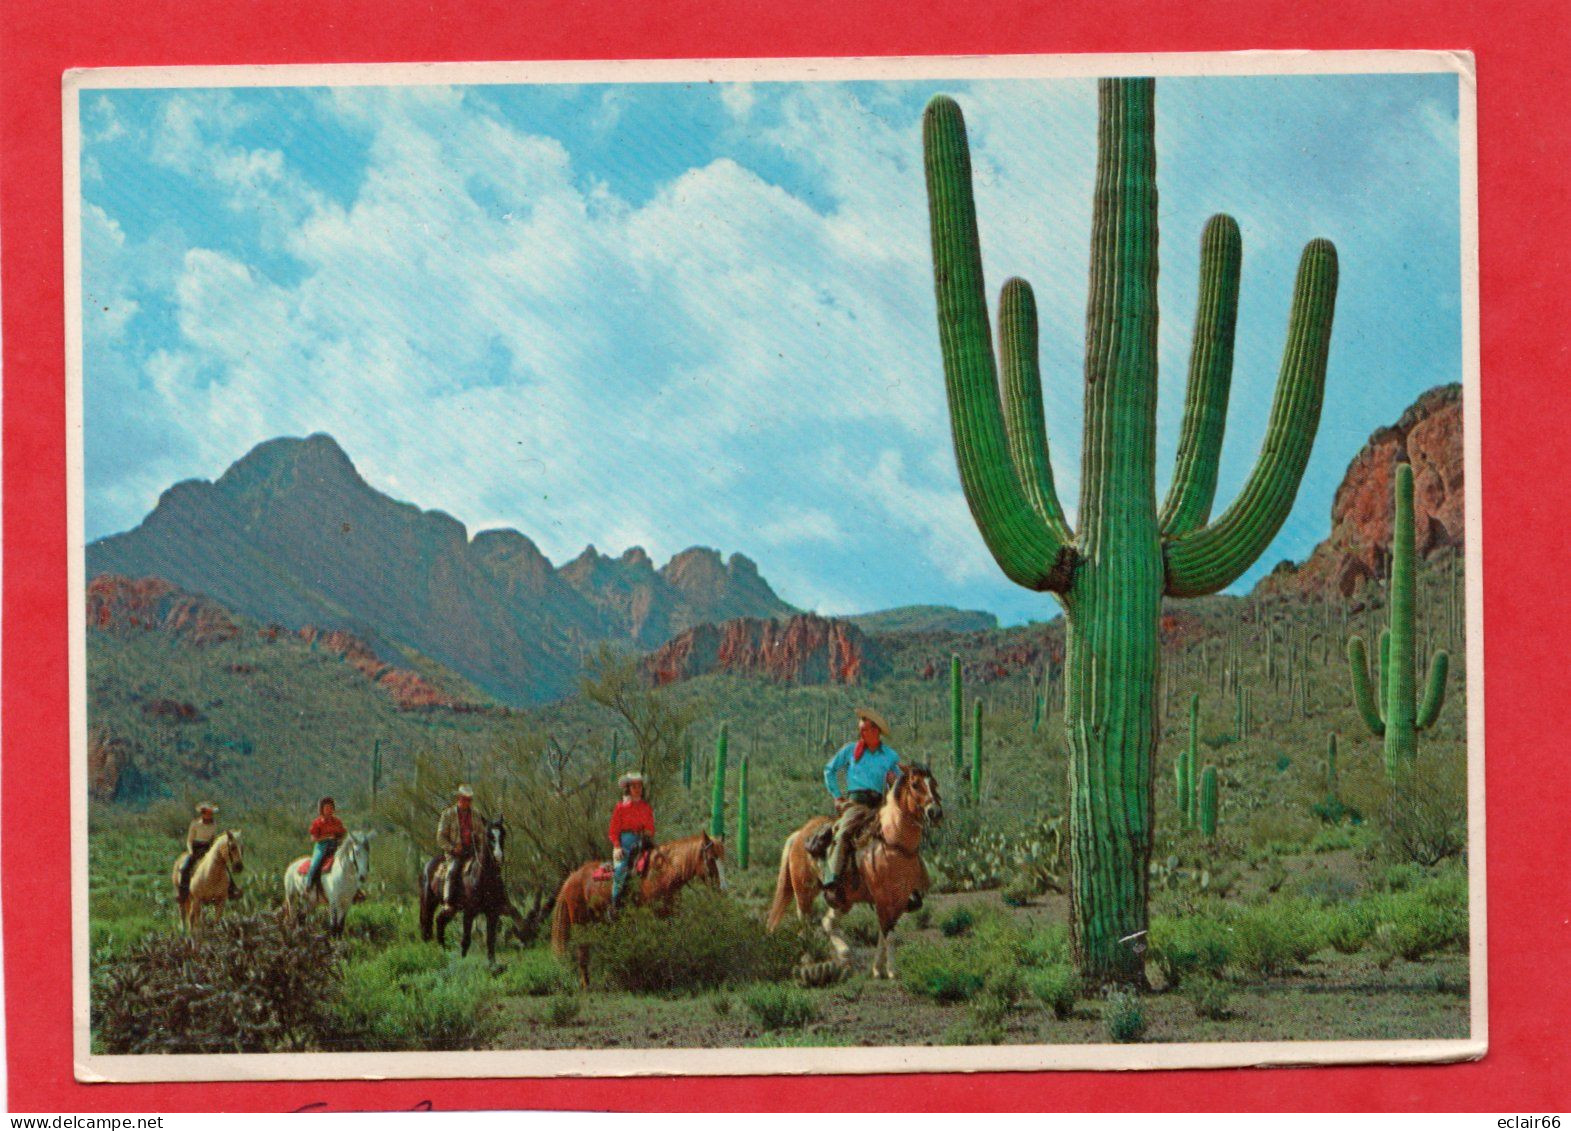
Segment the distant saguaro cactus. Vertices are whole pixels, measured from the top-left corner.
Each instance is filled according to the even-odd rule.
[[[1195,785],[1195,769],[1197,757],[1199,693],[1192,693],[1189,706],[1189,731],[1187,747],[1181,751],[1175,766],[1177,794],[1177,803],[1183,827],[1190,828],[1194,823]]]
[[[1067,617],[1065,726],[1071,771],[1071,942],[1083,975],[1091,982],[1144,982],[1144,960],[1124,940],[1147,930],[1152,778],[1156,741],[1161,599],[1213,594],[1235,581],[1269,545],[1290,510],[1318,426],[1336,288],[1337,254],[1328,240],[1312,240],[1301,259],[1279,383],[1260,457],[1235,503],[1210,523],[1230,384],[1241,253],[1238,225],[1226,215],[1211,218],[1202,237],[1199,307],[1173,485],[1160,509],[1155,496],[1157,311],[1157,215],[1154,81],[1110,78],[1101,83],[1086,346],[1084,431],[1078,530],[1072,529],[1058,498],[1046,444],[1033,292],[1021,279],[1007,281],[999,304],[1002,404],[977,231],[968,144],[961,111],[952,98],[937,96],[924,113],[924,143],[940,338],[959,474],[974,520],[1005,575],[1024,587],[1056,593]]]
[[[1218,812],[1218,781],[1217,770],[1214,765],[1207,765],[1201,774],[1199,796],[1199,823],[1202,834],[1209,839],[1216,835]]]
[[[1328,737],[1326,759],[1326,788],[1327,796],[1334,800],[1338,798],[1339,792],[1337,757],[1337,735],[1333,732]]]
[[[980,801],[983,755],[983,720],[984,706],[983,701],[979,696],[974,702],[974,721],[972,739],[972,748],[970,772],[970,791],[972,802]]]
[[[1394,780],[1413,766],[1417,751],[1416,733],[1433,725],[1444,703],[1449,654],[1442,649],[1434,655],[1421,704],[1416,698],[1416,665],[1414,651],[1414,589],[1415,583],[1412,467],[1404,462],[1396,466],[1394,519],[1389,602],[1389,628],[1380,634],[1379,702],[1373,698],[1364,641],[1356,635],[1349,640],[1348,652],[1354,698],[1362,719],[1375,737],[1383,737],[1384,764],[1388,777]]]
[[[958,776],[963,765],[963,707],[960,657],[952,653],[950,671],[950,704],[952,749],[954,770]]]
[[[728,740],[728,726],[722,722],[716,741],[711,803],[710,836],[716,839],[723,839],[725,835],[725,783]]]
[[[741,759],[739,771],[738,802],[737,851],[739,867],[745,871],[749,866],[750,830],[749,786],[749,756],[744,754]]]

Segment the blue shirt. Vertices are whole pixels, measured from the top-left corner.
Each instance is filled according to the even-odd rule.
[[[856,742],[848,742],[832,757],[825,767],[824,781],[831,795],[838,798],[843,794],[836,781],[836,773],[842,769],[846,771],[846,791],[869,790],[883,794],[886,776],[898,769],[899,755],[886,741],[876,749],[865,751],[860,760],[853,760]]]

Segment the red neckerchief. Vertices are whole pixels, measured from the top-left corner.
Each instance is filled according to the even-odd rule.
[[[881,745],[873,747],[869,747],[864,740],[859,738],[853,752],[853,763],[858,762],[863,755],[870,749],[878,749]]]

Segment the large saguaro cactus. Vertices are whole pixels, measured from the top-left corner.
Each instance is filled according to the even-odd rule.
[[[969,153],[961,110],[950,97],[934,97],[924,114],[924,142],[941,347],[960,479],[979,530],[1005,575],[1024,587],[1054,592],[1067,613],[1065,724],[1070,767],[1072,863],[1071,939],[1082,972],[1092,981],[1143,982],[1143,962],[1127,939],[1146,929],[1161,601],[1216,592],[1237,579],[1268,546],[1290,509],[1318,426],[1337,278],[1336,249],[1325,239],[1310,242],[1300,263],[1281,372],[1262,451],[1236,502],[1210,522],[1230,384],[1241,250],[1238,225],[1226,215],[1211,218],[1202,237],[1199,304],[1174,481],[1160,508],[1154,486],[1157,329],[1157,224],[1153,79],[1113,79],[1099,83],[1100,114],[1086,341],[1083,453],[1078,529],[1072,529],[1057,496],[1046,443],[1033,292],[1024,280],[1009,279],[1000,299],[1000,363],[995,363],[974,207]]]
[[[1375,737],[1382,737],[1385,768],[1389,779],[1396,780],[1416,760],[1416,733],[1433,725],[1443,705],[1449,657],[1443,649],[1434,655],[1422,703],[1417,700],[1414,619],[1415,564],[1414,559],[1413,476],[1411,465],[1403,463],[1396,466],[1388,629],[1380,634],[1379,702],[1372,694],[1364,641],[1356,635],[1349,640],[1348,653],[1355,701],[1364,722]]]

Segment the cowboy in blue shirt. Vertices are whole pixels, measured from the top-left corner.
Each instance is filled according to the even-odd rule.
[[[830,889],[841,883],[847,851],[858,830],[868,821],[875,819],[886,789],[898,776],[900,755],[883,740],[890,728],[881,715],[869,708],[858,708],[859,736],[857,742],[845,744],[827,763],[824,773],[825,785],[835,799],[839,814],[834,825],[833,838],[821,876],[823,886]],[[845,775],[845,789],[840,788],[837,777],[843,771]]]

